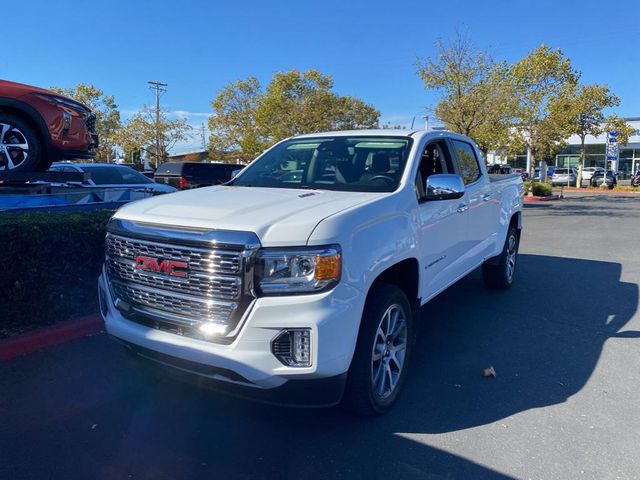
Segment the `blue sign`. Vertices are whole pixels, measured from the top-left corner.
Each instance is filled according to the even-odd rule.
[[[616,130],[607,132],[606,157],[606,161],[617,161],[619,158],[619,146],[617,142],[617,137],[618,133]]]

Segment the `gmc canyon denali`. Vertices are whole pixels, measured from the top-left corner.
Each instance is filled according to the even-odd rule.
[[[211,380],[221,391],[286,405],[327,406],[342,402],[358,413],[372,415],[387,411],[395,401],[406,376],[420,306],[481,265],[485,283],[492,289],[506,289],[513,283],[522,221],[522,181],[519,175],[488,175],[480,153],[470,138],[446,132],[365,130],[296,136],[280,142],[261,155],[229,183],[135,202],[120,208],[107,226],[105,266],[99,280],[99,302],[108,333],[140,356]]]

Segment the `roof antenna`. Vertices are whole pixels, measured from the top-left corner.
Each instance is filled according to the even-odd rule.
[[[415,116],[413,116],[410,129],[413,130],[414,128]]]

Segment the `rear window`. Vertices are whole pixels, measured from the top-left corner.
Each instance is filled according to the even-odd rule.
[[[185,164],[179,163],[167,163],[160,165],[157,169],[156,174],[180,174]]]
[[[568,172],[566,168],[561,168],[559,169],[555,169],[554,171],[554,175],[557,174],[561,174],[566,175]]]
[[[121,184],[143,184],[154,183],[150,179],[133,169],[125,166],[88,166],[83,168],[83,170],[91,174],[91,180],[98,185]]]
[[[208,177],[220,179],[226,178],[231,179],[230,169],[227,165],[223,164],[194,164],[190,166],[189,174],[196,176]]]

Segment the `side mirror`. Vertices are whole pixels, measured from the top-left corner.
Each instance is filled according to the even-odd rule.
[[[461,198],[464,194],[465,188],[462,178],[458,175],[450,174],[435,174],[428,177],[425,183],[425,200],[445,200]]]
[[[236,177],[243,169],[237,169],[232,171],[232,178]]]

